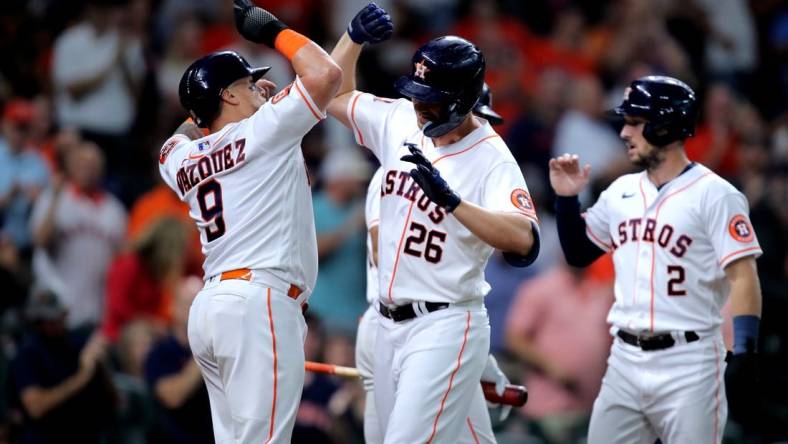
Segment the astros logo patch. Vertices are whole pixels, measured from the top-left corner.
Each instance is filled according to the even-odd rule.
[[[753,240],[754,236],[754,232],[747,218],[743,215],[735,215],[729,223],[728,229],[731,236],[736,240],[743,243],[747,243]]]
[[[531,199],[527,191],[520,189],[514,189],[511,194],[511,201],[515,207],[527,213],[535,215],[535,208]]]
[[[290,91],[293,85],[293,83],[291,83],[274,96],[271,100],[271,104],[276,104],[289,94]]]

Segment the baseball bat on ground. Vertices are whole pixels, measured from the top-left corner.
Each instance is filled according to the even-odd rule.
[[[496,392],[494,383],[481,381],[481,384],[486,400],[493,403],[510,405],[518,407],[523,406],[527,401],[528,395],[526,387],[515,385],[507,385],[504,394],[500,397]],[[313,372],[334,375],[350,378],[360,378],[359,372],[356,368],[341,366],[330,364],[307,361],[305,364],[305,370]]]

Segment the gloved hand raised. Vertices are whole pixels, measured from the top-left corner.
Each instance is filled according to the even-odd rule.
[[[380,43],[390,38],[393,32],[393,24],[390,15],[383,9],[378,6],[374,3],[369,3],[362,9],[355,16],[348,25],[347,31],[351,39],[357,44],[372,43]]]
[[[260,43],[273,47],[275,36],[286,26],[276,18],[273,14],[262,8],[255,6],[248,0],[234,0],[234,12],[236,27],[239,33],[246,39],[253,42]]]
[[[441,176],[439,171],[434,167],[415,144],[407,143],[408,148],[411,154],[401,157],[402,161],[413,163],[417,166],[410,171],[410,175],[421,188],[431,201],[451,212],[460,204],[461,200],[460,196],[454,191],[450,187]]]

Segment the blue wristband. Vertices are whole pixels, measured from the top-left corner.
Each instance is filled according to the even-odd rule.
[[[757,344],[760,318],[754,315],[738,315],[733,318],[733,329],[734,337],[733,354],[736,355],[746,353],[755,353]]]

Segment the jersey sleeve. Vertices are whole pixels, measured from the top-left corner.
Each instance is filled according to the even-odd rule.
[[[706,229],[719,264],[723,269],[729,264],[737,259],[748,256],[760,256],[762,252],[748,216],[748,204],[744,195],[738,192],[726,194],[713,203],[702,214],[706,217],[703,224]]]
[[[586,235],[593,243],[606,252],[611,252],[613,242],[610,234],[609,223],[609,212],[607,208],[607,201],[609,194],[609,188],[600,194],[600,196],[593,206],[592,206],[583,214],[586,224]]]
[[[162,146],[160,150],[159,161],[159,168],[161,176],[165,183],[181,197],[183,196],[182,190],[179,190],[176,177],[179,166],[184,157],[182,152],[179,153],[179,149],[183,147],[190,142],[190,139],[184,135],[176,134],[169,138]]]
[[[494,166],[488,173],[483,185],[481,206],[490,210],[517,213],[523,214],[538,225],[538,219],[534,205],[521,171],[518,165],[513,162],[506,162]]]
[[[250,119],[251,133],[246,141],[246,150],[249,155],[264,151],[270,152],[283,151],[289,149],[298,144],[308,131],[327,116],[316,104],[297,75],[294,81],[275,95],[256,112]]]
[[[367,192],[365,210],[365,218],[367,230],[368,230],[375,226],[379,225],[380,217],[380,199],[381,201],[380,191],[383,173],[383,168],[381,167],[376,171],[371,180],[368,187]]]
[[[382,98],[366,93],[356,91],[352,95],[347,107],[347,116],[357,143],[368,148],[380,159],[383,154],[389,134],[396,133],[400,138],[410,132],[408,126],[412,126],[414,131],[416,127],[416,116],[411,106],[404,106],[410,103],[403,99],[397,100]]]

